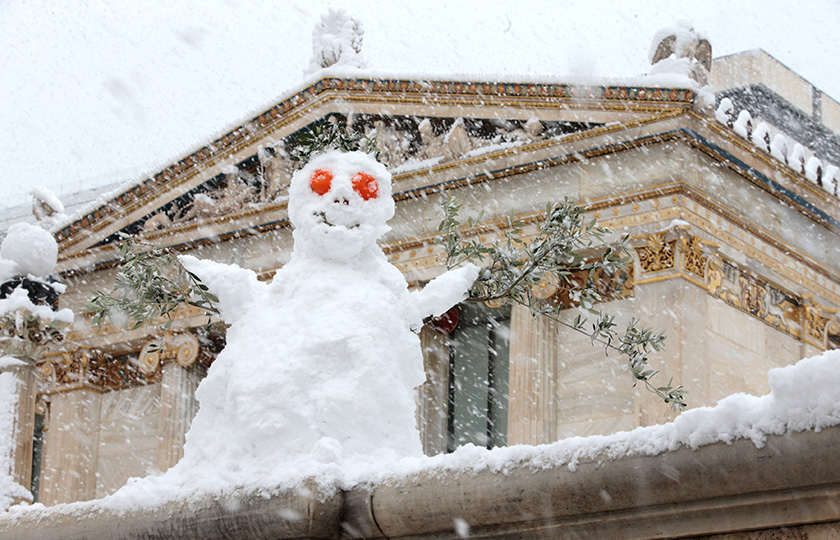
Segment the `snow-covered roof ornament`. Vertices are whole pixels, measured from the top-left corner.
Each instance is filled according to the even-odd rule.
[[[680,21],[673,27],[663,28],[656,32],[649,51],[648,58],[652,66],[656,66],[655,72],[670,71],[678,71],[684,73],[705,87],[708,82],[708,77],[712,63],[712,46],[704,34],[695,30],[691,23],[684,21]]]
[[[364,31],[362,24],[358,19],[352,17],[343,10],[330,8],[327,14],[321,16],[321,20],[315,27],[313,34],[313,54],[308,72],[313,73],[317,70],[333,66],[343,66],[355,68],[362,68],[367,67],[367,63],[361,54]]]
[[[32,199],[32,212],[41,227],[48,230],[53,229],[55,225],[66,220],[67,216],[64,213],[64,206],[60,200],[50,189],[40,186],[36,186],[30,192]]]

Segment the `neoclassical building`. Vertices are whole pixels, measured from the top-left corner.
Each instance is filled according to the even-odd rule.
[[[767,393],[767,370],[840,346],[840,191],[840,104],[760,50],[713,59],[701,41],[688,56],[694,69],[684,85],[662,84],[655,75],[596,86],[534,80],[504,81],[325,76],[99,205],[91,204],[54,233],[60,249],[58,272],[67,289],[59,303],[75,312],[77,320],[65,339],[39,359],[33,454],[15,453],[16,461],[29,461],[34,495],[44,505],[100,498],[117,490],[131,477],[163,471],[177,462],[196,405],[193,392],[224,343],[225,325],[199,311],[181,310],[157,350],[162,331],[154,324],[130,331],[108,324],[97,330],[81,310],[93,289],[109,289],[117,272],[119,232],[135,235],[156,246],[253,269],[266,281],[288,260],[291,242],[285,195],[294,164],[289,159],[296,135],[322,119],[361,133],[377,132],[384,161],[393,174],[397,213],[381,246],[391,261],[418,287],[442,272],[441,247],[434,241],[445,195],[462,201],[467,216],[484,212],[480,241],[491,243],[505,236],[506,215],[525,221],[524,237],[532,236],[545,204],[568,197],[580,202],[589,217],[613,231],[610,242],[629,234],[633,265],[625,274],[596,276],[606,309],[625,322],[632,317],[667,334],[666,348],[651,359],[661,378],[686,387],[690,407],[709,405],[734,392]],[[675,412],[632,382],[619,355],[607,355],[583,337],[517,306],[461,305],[452,321],[422,328],[427,382],[418,389],[418,423],[426,454],[438,454],[469,442],[482,446],[549,443],[565,437],[612,433],[671,420]],[[693,503],[667,498],[610,509],[612,538],[666,507],[686,520],[686,528],[655,529],[644,534],[697,535],[787,527],[809,532],[829,514],[790,510],[785,521],[769,511],[748,519],[758,503],[731,510],[760,491],[752,484],[767,471],[752,470],[743,492],[701,493]],[[487,536],[560,534],[542,521],[537,534],[526,518],[497,528],[488,517]],[[741,443],[709,452],[737,471],[741,462],[753,464],[755,448]],[[708,506],[705,520],[691,521],[689,505],[710,501],[733,501],[719,524]],[[822,458],[803,449],[829,443],[812,441],[787,457],[791,470]],[[567,517],[572,532],[586,536],[587,510],[583,504]],[[375,518],[381,530],[367,537],[425,535],[435,531],[392,529]],[[633,480],[631,468],[599,480],[597,471],[587,481]],[[569,479],[516,478],[525,488]],[[538,293],[549,302],[559,295],[549,279]],[[794,481],[786,477],[766,489],[781,495]],[[667,60],[673,51],[665,41],[656,59]],[[800,492],[817,488],[803,481]],[[655,470],[658,461],[638,465]],[[468,490],[494,482],[486,478]]]

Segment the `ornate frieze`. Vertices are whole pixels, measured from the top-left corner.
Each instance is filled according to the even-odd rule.
[[[827,307],[815,302],[812,295],[803,295],[803,339],[809,343],[823,349],[832,348],[836,345],[836,337],[840,335],[840,323],[836,319],[832,318],[839,310]]]
[[[603,268],[596,268],[592,274],[587,270],[574,271],[569,278],[570,283],[576,286],[591,286],[595,288],[602,301],[610,301],[633,296],[633,282],[632,275],[626,271],[610,272]],[[570,293],[558,276],[552,273],[545,273],[531,289],[531,294],[541,300],[570,307],[577,305]],[[488,303],[488,307],[499,307],[500,303]]]
[[[759,277],[718,255],[714,255],[710,259],[705,278],[707,291],[713,296],[777,329],[802,340],[803,334],[801,321],[802,299],[791,293]]]
[[[689,235],[685,235],[680,238],[682,253],[683,269],[701,279],[705,277],[706,272],[709,261],[709,257],[704,250],[705,245],[713,246],[714,245],[695,236]]]
[[[38,366],[42,381],[41,394],[48,394],[85,388],[101,391],[111,391],[158,381],[160,376],[147,376],[140,371],[136,360],[129,355],[114,357],[94,349],[80,348],[74,351],[65,352],[56,358],[49,358]]]
[[[646,235],[646,243],[635,248],[639,261],[639,266],[641,273],[649,274],[674,269],[676,266],[676,239],[666,239],[666,233],[662,232],[649,235]]]
[[[681,276],[702,286],[704,285],[711,259],[710,253],[717,249],[717,244],[688,233],[688,224],[686,223],[652,234],[638,235],[631,237],[631,244],[637,260],[635,276],[637,284]]]
[[[701,286],[711,295],[763,322],[770,326],[823,349],[834,348],[833,341],[840,333],[840,322],[831,317],[838,311],[815,303],[810,295],[798,296],[742,267],[717,252],[718,245],[714,243],[689,233],[686,226],[679,226],[662,232],[632,237],[633,247],[636,257],[636,285],[668,279],[682,278]]]

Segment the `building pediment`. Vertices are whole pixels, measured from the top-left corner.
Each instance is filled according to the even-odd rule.
[[[295,135],[319,119],[330,118],[356,125],[358,132],[377,132],[384,160],[398,177],[415,177],[417,172],[492,154],[522,153],[538,142],[547,144],[609,124],[643,121],[664,113],[692,109],[695,97],[694,90],[621,86],[579,86],[560,84],[352,79],[326,78],[308,86],[189,155],[136,184],[94,208],[55,233],[63,254],[68,255],[113,242],[119,230],[130,233],[172,230],[221,219],[235,220],[255,214],[269,214],[283,206],[283,178],[288,178],[291,166],[281,156],[293,143]]]

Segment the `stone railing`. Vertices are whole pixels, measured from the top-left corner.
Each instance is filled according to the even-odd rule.
[[[761,449],[748,440],[713,444],[694,450],[682,449],[655,456],[638,456],[579,463],[575,472],[564,466],[512,465],[504,474],[486,470],[452,471],[437,469],[375,485],[326,495],[314,488],[280,491],[270,496],[240,493],[188,502],[172,502],[140,510],[109,510],[96,501],[44,509],[26,510],[0,515],[0,540],[53,538],[120,539],[140,538],[263,539],[321,538],[455,538],[466,535],[484,538],[587,538],[618,539],[679,538],[729,533],[728,539],[755,538],[754,531],[763,530],[774,538],[803,538],[812,533],[835,535],[840,531],[840,469],[836,465],[836,449],[840,444],[840,426],[818,431],[769,436]]]

